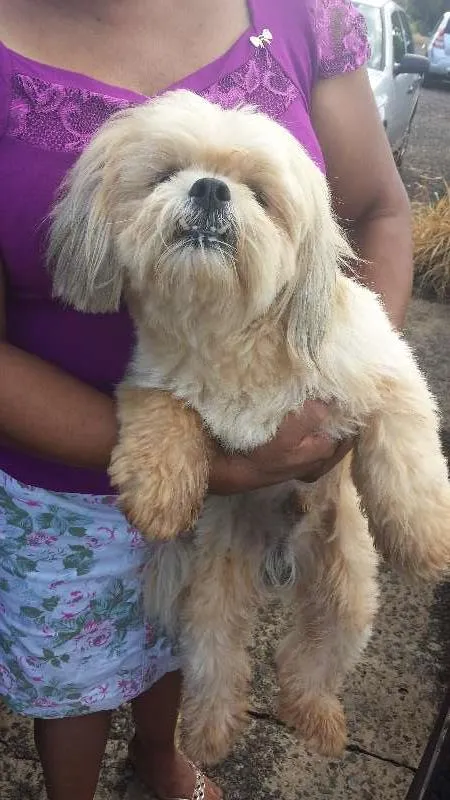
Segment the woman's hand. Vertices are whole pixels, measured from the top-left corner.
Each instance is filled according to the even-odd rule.
[[[266,444],[257,448],[249,455],[233,455],[229,456],[217,448],[212,462],[209,486],[211,492],[218,494],[229,494],[261,488],[293,479],[297,479],[305,482],[313,482],[332,469],[352,448],[354,443],[353,439],[336,442],[322,432],[330,412],[326,404],[320,401],[307,401],[299,412],[289,414],[283,422],[274,438]]]

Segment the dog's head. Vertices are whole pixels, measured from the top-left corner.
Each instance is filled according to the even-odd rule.
[[[296,140],[276,122],[250,109],[224,110],[189,92],[177,90],[144,105],[117,114],[101,129],[68,176],[51,219],[49,258],[54,270],[54,294],[82,311],[108,312],[117,310],[124,289],[141,324],[157,319],[159,325],[207,325],[209,320],[220,332],[247,325],[271,309],[285,318],[291,351],[315,351],[327,326],[339,262],[350,251],[333,218],[326,180]]]

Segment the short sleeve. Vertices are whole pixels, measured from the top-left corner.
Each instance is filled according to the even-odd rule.
[[[316,0],[315,17],[315,29],[318,59],[318,78],[330,78],[348,72],[356,70],[366,64],[370,56],[370,48],[365,18],[350,0]]]

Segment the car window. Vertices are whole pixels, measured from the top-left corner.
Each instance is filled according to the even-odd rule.
[[[371,54],[368,62],[368,66],[379,71],[384,69],[384,43],[385,39],[383,17],[380,9],[355,2],[355,4],[364,17],[366,22],[369,43]]]
[[[445,21],[445,17],[441,17],[433,30],[430,35],[430,40],[433,41],[439,32],[446,34],[450,34],[450,16],[448,19],[446,24]]]
[[[391,16],[393,35],[393,42],[394,62],[399,65],[407,52],[404,37],[400,16],[398,12],[393,12]]]
[[[415,45],[414,40],[408,18],[405,13],[401,12],[399,14],[403,29],[406,48],[406,52],[413,54],[415,53]]]

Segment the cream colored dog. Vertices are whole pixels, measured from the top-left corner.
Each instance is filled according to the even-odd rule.
[[[332,214],[326,180],[291,134],[270,119],[249,109],[225,111],[188,92],[174,92],[144,106],[118,113],[99,133],[70,174],[52,220],[50,258],[54,265],[54,293],[79,309],[92,312],[116,311],[123,293],[135,322],[138,342],[128,375],[118,392],[120,439],[112,458],[111,475],[128,516],[148,537],[160,540],[149,576],[149,606],[179,638],[184,668],[183,724],[188,753],[204,763],[224,757],[246,716],[249,669],[247,647],[256,608],[276,589],[291,610],[292,624],[278,654],[281,717],[313,747],[326,754],[338,754],[345,744],[345,718],[336,692],[368,640],[377,603],[376,558],[368,530],[368,522],[378,550],[392,563],[412,576],[437,578],[450,564],[450,489],[439,441],[436,406],[406,344],[392,328],[377,297],[343,272],[353,256]],[[231,451],[248,451],[273,437],[286,413],[299,409],[308,397],[329,402],[334,414],[325,432],[336,439],[358,432],[351,474],[349,458],[312,486],[295,482],[236,496],[207,498],[209,433]],[[203,505],[195,531],[181,537],[177,532],[192,527]]]

